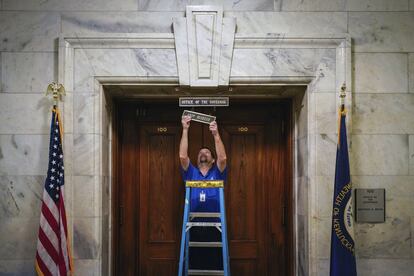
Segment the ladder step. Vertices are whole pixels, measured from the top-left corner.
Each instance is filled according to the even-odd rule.
[[[189,270],[188,271],[188,275],[224,275],[224,271],[222,270],[199,270],[191,269]]]
[[[187,222],[187,227],[192,227],[196,226],[201,227],[221,227],[221,223],[219,222]]]
[[[220,217],[220,213],[210,212],[191,212],[190,214],[190,218],[200,217],[204,217],[211,218],[215,217],[219,218]]]
[[[195,241],[191,242],[190,240],[189,245],[191,247],[222,247],[222,242],[193,242]]]

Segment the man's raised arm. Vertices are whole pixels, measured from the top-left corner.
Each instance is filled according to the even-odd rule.
[[[189,116],[183,116],[181,121],[183,127],[181,141],[180,140],[179,156],[181,165],[184,170],[187,170],[189,166],[190,161],[188,155],[188,132],[190,125],[191,117]]]
[[[209,130],[210,129],[214,138],[215,146],[217,157],[217,165],[220,171],[223,172],[226,167],[226,161],[227,159],[224,145],[219,134],[218,129],[217,123],[218,122],[214,121],[210,124]]]

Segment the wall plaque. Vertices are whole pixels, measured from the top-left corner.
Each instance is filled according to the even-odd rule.
[[[357,222],[367,222],[371,223],[380,222],[385,222],[385,189],[355,189],[355,198],[356,196],[355,204],[355,213]]]

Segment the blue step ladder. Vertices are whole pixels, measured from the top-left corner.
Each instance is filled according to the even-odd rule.
[[[197,275],[219,275],[230,276],[229,258],[227,236],[226,217],[225,213],[224,194],[224,182],[220,180],[208,181],[186,181],[186,189],[182,231],[180,252],[178,276]],[[191,188],[219,188],[219,208],[220,212],[216,213],[208,212],[190,212],[190,202]],[[217,248],[221,247],[223,263],[222,265],[222,269],[194,269],[190,268],[190,247],[204,247]],[[190,241],[190,229],[194,227],[208,227],[217,229],[220,233],[220,241]],[[203,221],[197,221],[197,218],[202,218]]]

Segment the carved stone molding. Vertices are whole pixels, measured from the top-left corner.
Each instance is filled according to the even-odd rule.
[[[228,85],[229,81],[235,30],[235,18],[223,18],[223,11],[222,7],[216,6],[187,6],[186,13],[186,18],[174,18],[173,22],[175,43],[176,45],[179,79],[180,85],[198,86],[213,87],[221,85]]]

